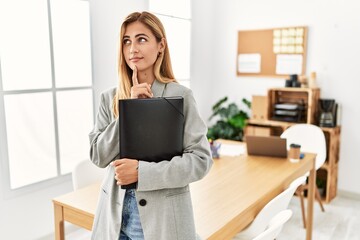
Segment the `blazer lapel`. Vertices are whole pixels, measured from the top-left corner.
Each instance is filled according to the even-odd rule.
[[[157,80],[155,80],[152,85],[151,88],[152,92],[154,95],[154,97],[161,97],[163,96],[166,84],[161,82]]]

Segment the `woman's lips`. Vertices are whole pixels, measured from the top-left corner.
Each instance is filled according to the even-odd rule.
[[[137,57],[133,58],[131,58],[130,61],[133,62],[137,62],[141,60],[143,58]]]

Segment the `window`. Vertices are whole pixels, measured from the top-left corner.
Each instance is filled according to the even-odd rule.
[[[190,0],[183,1],[169,0],[149,0],[149,7],[150,11],[156,14],[162,22],[165,28],[171,57],[174,74],[176,79],[182,84],[190,88],[190,53],[191,21]]]
[[[1,2],[0,11],[0,122],[1,127],[0,142],[1,162],[8,168],[9,172],[2,175],[1,180],[7,182],[10,189],[15,189],[63,175],[69,173],[78,161],[88,158],[89,145],[88,140],[88,135],[93,125],[93,99],[90,38],[89,1],[79,0],[6,0]],[[7,175],[9,179],[2,179]]]

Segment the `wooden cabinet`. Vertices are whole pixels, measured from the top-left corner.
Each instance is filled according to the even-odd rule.
[[[316,124],[317,104],[320,94],[320,89],[292,88],[275,88],[273,89],[269,89],[268,94],[268,100],[267,104],[268,108],[267,119],[262,120],[256,119],[249,119],[245,131],[245,135],[265,135],[280,136],[284,130],[293,125],[298,123],[296,122],[292,122],[273,120],[274,104],[289,102],[299,102],[304,103],[304,109],[306,113],[303,120],[299,122]],[[317,181],[318,185],[324,185],[324,189],[322,193],[322,197],[324,202],[328,203],[337,195],[338,169],[340,141],[340,134],[341,130],[340,126],[332,128],[327,128],[321,127],[325,135],[327,150],[327,157],[323,166],[317,170]]]
[[[341,130],[340,126],[333,128],[321,128],[325,134],[327,149],[327,157],[325,162],[323,166],[319,169],[317,174],[317,178],[323,180],[325,184],[324,192],[322,197],[323,197],[325,202],[330,202],[337,194],[338,170],[339,153],[340,145],[340,136]]]
[[[320,90],[317,88],[309,89],[311,88],[273,88],[268,90],[268,119],[270,120],[290,122],[305,123],[316,123],[316,116],[318,101],[320,94]]]

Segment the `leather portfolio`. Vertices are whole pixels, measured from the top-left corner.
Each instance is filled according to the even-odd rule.
[[[160,97],[158,98],[130,99],[119,100],[119,132],[120,158],[128,158],[151,162],[159,162],[165,160],[169,161],[175,156],[181,156],[183,151],[183,138],[184,126],[183,101],[183,97]],[[136,183],[128,185],[122,186],[123,189],[136,188]]]

